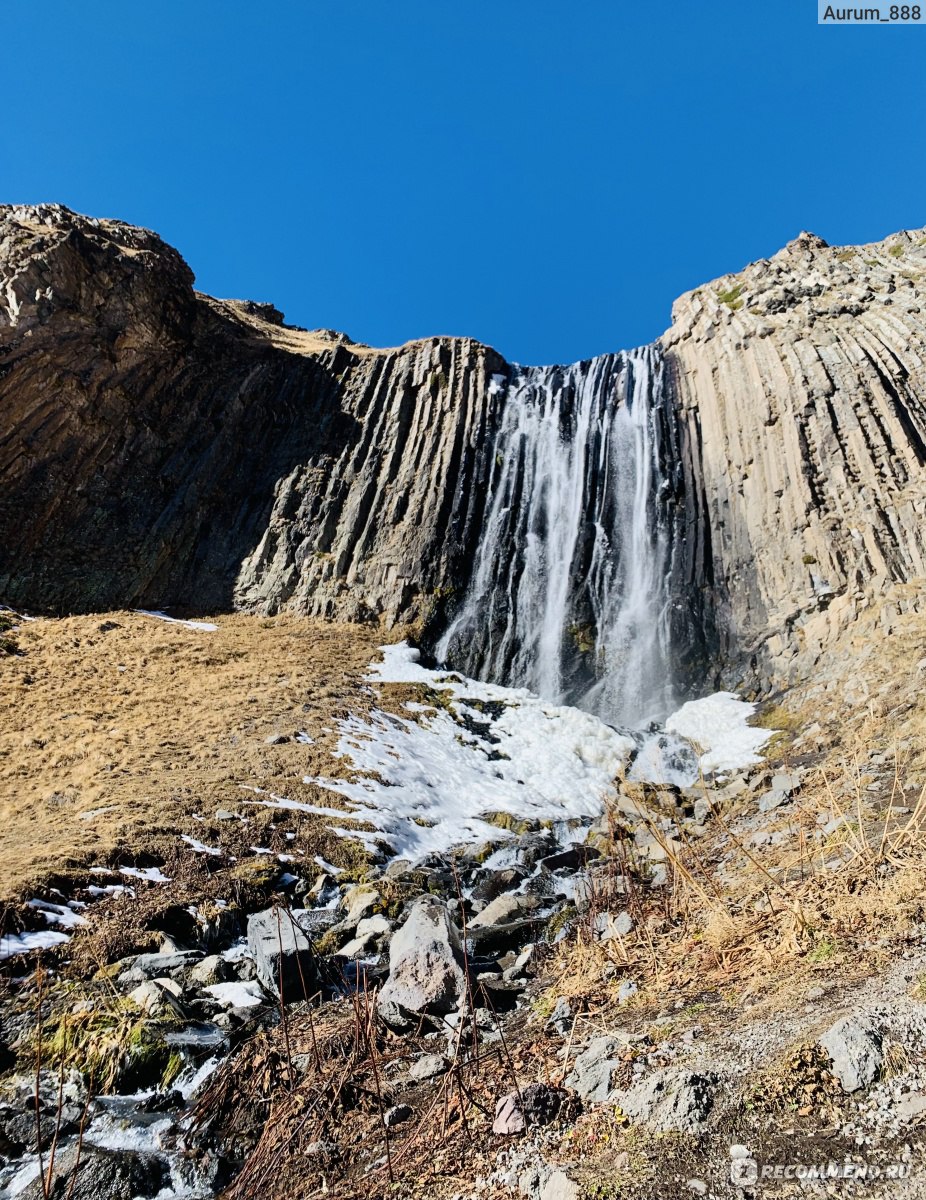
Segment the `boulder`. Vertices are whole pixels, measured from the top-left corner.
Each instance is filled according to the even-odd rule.
[[[472,929],[511,922],[535,910],[540,905],[540,901],[536,896],[513,893],[504,893],[492,900],[474,917],[468,923],[468,929]]]
[[[186,1014],[180,1000],[182,989],[173,981],[167,978],[145,980],[130,992],[128,998],[132,1001],[148,1015],[153,1017],[170,1016],[184,1018]]]
[[[652,1072],[625,1091],[618,1093],[615,1098],[625,1116],[636,1122],[646,1123],[655,1133],[674,1132],[694,1133],[700,1131],[711,1111],[717,1082],[716,1076],[669,1068]]]
[[[415,901],[403,925],[393,936],[390,945],[389,977],[377,1000],[378,1010],[385,1021],[394,1028],[407,1029],[418,1024],[421,1018],[446,1016],[458,1008],[466,994],[466,982],[460,938],[450,919],[447,906],[435,897],[426,894]]]
[[[287,1003],[303,999],[312,994],[317,979],[316,958],[309,940],[290,913],[280,908],[271,908],[253,915],[248,919],[247,930],[248,947],[254,960],[257,978],[265,989]]]
[[[231,963],[220,955],[210,955],[203,959],[190,970],[190,981],[201,986],[207,986],[228,981],[236,977]]]
[[[144,1155],[131,1152],[99,1149],[83,1144],[78,1164],[76,1145],[56,1154],[50,1189],[46,1191],[40,1178],[35,1179],[20,1194],[20,1200],[121,1200],[156,1196],[167,1181],[164,1162],[153,1155]]]
[[[872,1083],[881,1067],[884,1059],[881,1033],[869,1018],[850,1016],[839,1020],[825,1032],[819,1040],[820,1047],[829,1055],[834,1073],[844,1091],[852,1093]]]

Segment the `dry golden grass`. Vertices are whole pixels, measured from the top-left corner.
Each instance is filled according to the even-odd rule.
[[[221,616],[217,632],[201,632],[130,612],[29,622],[15,634],[21,655],[0,655],[0,898],[9,899],[44,875],[125,848],[142,850],[157,834],[187,832],[191,813],[213,817],[217,806],[238,810],[246,794],[239,784],[257,784],[299,798],[319,799],[319,791],[301,783],[304,774],[332,773],[335,719],[349,711],[368,712],[372,697],[360,678],[384,637],[377,627],[337,625],[291,617]],[[301,731],[315,739],[313,744],[266,745],[268,735]],[[323,802],[337,806],[338,800],[325,793]]]
[[[654,820],[649,830],[665,849],[669,880],[665,888],[597,898],[599,907],[627,908],[634,918],[634,930],[627,938],[601,946],[586,928],[560,950],[552,974],[557,982],[543,1002],[544,1012],[561,993],[606,1021],[613,1013],[620,981],[631,977],[641,989],[630,1005],[640,1010],[709,992],[772,1014],[789,1008],[812,987],[826,980],[843,984],[874,974],[919,927],[926,913],[926,697],[920,665],[926,645],[926,618],[913,614],[896,620],[891,639],[867,640],[863,629],[851,630],[852,656],[835,654],[825,674],[781,698],[769,723],[785,730],[775,754],[775,770],[799,763],[805,771],[796,799],[765,817],[762,828],[775,834],[773,842],[752,842],[757,798],[749,791],[715,806],[707,837],[668,839]],[[627,857],[626,843],[616,851]]]

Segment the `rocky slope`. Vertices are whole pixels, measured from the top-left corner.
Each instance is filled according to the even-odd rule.
[[[82,218],[57,205],[0,209],[0,595],[9,603],[52,612],[176,604],[415,623],[441,617],[442,602],[464,586],[479,531],[499,406],[490,377],[510,378],[511,369],[494,351],[467,339],[433,339],[377,352],[333,333],[292,329],[271,306],[212,299],[194,292],[189,268],[157,235],[119,223]],[[712,594],[729,674],[771,683],[805,674],[826,644],[867,604],[906,584],[903,606],[917,607],[926,566],[926,407],[924,290],[926,238],[905,233],[857,250],[835,250],[806,233],[776,255],[681,298],[662,342],[679,414],[693,587]]]

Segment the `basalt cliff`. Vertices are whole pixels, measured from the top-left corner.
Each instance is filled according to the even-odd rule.
[[[506,411],[539,382],[470,339],[432,338],[389,350],[372,349],[329,331],[294,329],[271,305],[214,299],[194,291],[192,274],[178,253],[150,231],[45,205],[0,208],[0,600],[27,610],[53,613],[175,606],[303,614],[415,624],[436,642],[472,588],[472,568],[513,440],[501,444]],[[665,596],[691,673],[776,684],[805,674],[833,637],[867,605],[893,597],[899,610],[921,605],[926,571],[926,236],[916,230],[859,248],[836,249],[805,233],[773,256],[685,295],[675,303],[671,327],[657,343],[659,389],[651,504],[663,507]],[[545,372],[541,386],[565,399],[558,420],[578,420],[588,382],[606,397],[634,364],[620,356]],[[580,513],[563,564],[576,576],[595,558],[581,531],[596,522]],[[579,656],[597,612],[594,596],[577,599],[570,629]]]

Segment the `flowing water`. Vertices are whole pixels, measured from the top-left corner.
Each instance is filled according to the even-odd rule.
[[[493,379],[502,414],[491,450],[494,462],[482,530],[468,591],[436,648],[436,657],[470,675],[528,687],[550,701],[573,703],[623,727],[638,728],[663,718],[676,706],[671,665],[670,583],[673,536],[665,462],[666,397],[664,363],[657,347],[649,346],[624,354],[604,356],[567,367],[516,368],[510,380]]]

